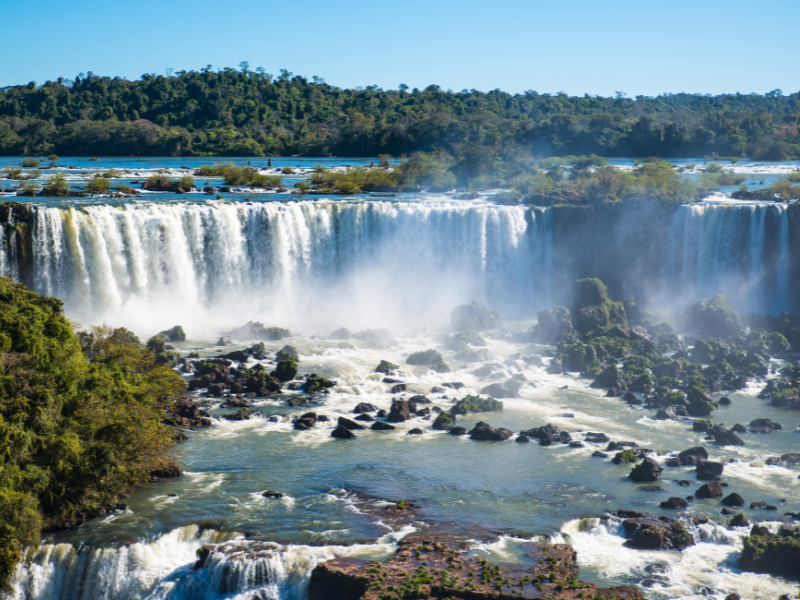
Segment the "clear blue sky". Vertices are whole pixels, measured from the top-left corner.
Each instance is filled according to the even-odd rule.
[[[557,92],[601,94],[656,95],[663,92],[764,93],[779,87],[785,93],[800,91],[800,49],[796,43],[800,24],[800,0],[664,0],[548,0],[443,1],[439,0],[372,1],[172,0],[103,1],[97,0],[0,0],[2,20],[0,86],[74,76],[81,72],[135,79],[145,72],[165,73],[166,68],[197,70],[207,65],[236,67],[243,60],[277,75],[282,68],[309,77],[316,75],[341,88],[374,85],[393,89],[402,83],[421,88],[434,83],[445,89]]]

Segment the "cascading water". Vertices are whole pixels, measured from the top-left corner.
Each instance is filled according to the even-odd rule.
[[[777,313],[790,307],[789,288],[789,221],[787,207],[779,204],[697,204],[677,209],[670,225],[668,248],[661,249],[667,264],[668,279],[661,283],[667,289],[667,297],[680,299],[684,304],[717,293],[726,293],[740,310]]]
[[[443,203],[334,202],[302,202],[296,203],[176,204],[38,208],[34,235],[35,289],[65,299],[68,311],[79,318],[108,319],[127,325],[138,315],[171,312],[182,320],[224,310],[259,318],[266,314],[324,316],[327,309],[338,315],[374,316],[381,322],[396,316],[421,318],[446,315],[455,303],[474,298],[491,304],[514,315],[524,307],[548,304],[553,241],[547,211],[483,204]]]

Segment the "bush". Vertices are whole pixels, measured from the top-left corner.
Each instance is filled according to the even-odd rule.
[[[93,194],[108,194],[111,189],[111,181],[104,177],[96,176],[86,184],[84,188],[86,192]]]
[[[66,178],[63,174],[58,173],[47,178],[41,193],[42,196],[63,197],[69,195],[69,189]]]
[[[33,168],[38,167],[40,163],[39,160],[32,158],[26,158],[21,161],[22,166],[28,168]]]

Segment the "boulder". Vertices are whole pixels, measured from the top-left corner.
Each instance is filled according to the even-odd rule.
[[[356,435],[346,427],[344,427],[341,423],[331,432],[331,437],[342,439],[355,439]]]
[[[564,371],[562,362],[559,359],[553,358],[547,366],[546,371],[549,374],[563,374]]]
[[[680,465],[687,466],[695,466],[700,462],[708,459],[708,452],[702,447],[693,447],[679,453],[677,457]]]
[[[488,395],[497,398],[518,398],[519,394],[514,390],[508,389],[501,383],[493,383],[481,389],[480,393]]]
[[[524,433],[520,433],[517,437],[515,441],[518,443],[528,443],[530,442],[530,438],[526,435]]]
[[[564,334],[570,334],[573,329],[571,315],[568,309],[558,306],[544,310],[538,311],[538,321],[535,331],[536,340],[545,344],[553,345],[557,344]]]
[[[298,371],[298,366],[294,359],[286,359],[277,363],[275,370],[270,373],[270,376],[275,378],[281,382],[286,382],[294,379]]]
[[[682,498],[678,497],[670,497],[669,499],[660,503],[660,507],[664,509],[682,509],[688,507],[688,502]]]
[[[770,431],[771,430],[781,430],[782,428],[780,424],[774,422],[769,419],[765,418],[759,418],[752,421],[749,424],[753,429]]]
[[[651,482],[656,481],[660,478],[663,468],[656,460],[650,457],[645,457],[642,462],[635,466],[628,477],[635,482]]]
[[[750,526],[750,522],[747,519],[744,514],[739,513],[739,514],[733,516],[733,517],[729,523],[729,527],[745,527]]]
[[[643,517],[625,519],[622,524],[627,541],[623,545],[629,548],[645,550],[676,550],[680,551],[694,544],[694,539],[681,523],[674,519],[667,517],[662,517],[664,520],[641,516]]]
[[[379,409],[374,405],[370,403],[361,402],[353,409],[352,413],[366,413],[375,412]]]
[[[289,360],[294,361],[295,363],[299,362],[299,355],[297,349],[290,345],[285,345],[282,349],[277,352],[275,360],[279,363],[279,362]]]
[[[471,413],[484,412],[497,412],[503,410],[503,403],[492,397],[484,398],[477,396],[468,395],[457,402],[448,412],[452,415],[466,415]]]
[[[186,336],[184,330],[179,324],[169,329],[159,332],[157,336],[168,342],[182,342],[186,340]]]
[[[459,426],[452,426],[448,431],[449,434],[457,436],[461,436],[466,435],[468,434],[468,430],[466,428]]]
[[[504,441],[510,438],[513,434],[513,432],[504,428],[493,428],[488,424],[481,421],[470,431],[470,438],[474,440],[485,441]]]
[[[413,412],[408,401],[402,400],[393,400],[387,420],[396,423],[403,422],[411,418],[411,413]]]
[[[503,319],[498,311],[473,301],[472,303],[465,305],[458,306],[451,311],[451,326],[457,330],[470,330],[479,331],[500,328],[503,324]]]
[[[727,506],[744,506],[745,502],[743,498],[739,494],[735,493],[732,493],[727,496],[721,500],[721,503]]]
[[[354,420],[366,422],[372,422],[376,419],[367,413],[363,413],[354,418],[356,419]]]
[[[395,371],[400,367],[390,362],[385,360],[381,360],[381,361],[374,371],[377,373],[382,373],[388,375]]]
[[[612,388],[617,389],[624,389],[624,387],[619,370],[616,364],[612,364],[600,373],[590,385],[590,387],[598,389],[608,389]]]
[[[422,429],[418,428],[413,428],[407,432],[407,435],[422,435],[423,433]]]
[[[723,495],[721,483],[717,482],[709,482],[700,487],[695,493],[695,496],[699,499],[707,499],[712,498],[719,497]]]
[[[602,433],[596,433],[590,432],[585,435],[585,441],[592,443],[607,443],[611,440],[606,434]]]
[[[724,465],[717,462],[703,461],[697,463],[695,479],[706,480],[718,480],[724,469]]]
[[[709,430],[714,439],[715,443],[721,445],[745,445],[744,441],[739,438],[735,433],[721,425],[715,425]]]
[[[337,427],[343,427],[349,430],[354,430],[365,429],[366,427],[349,419],[342,417],[338,417],[338,423]]]
[[[394,394],[398,394],[406,391],[407,387],[407,384],[403,383],[400,383],[393,385],[390,390],[390,393]]]
[[[788,453],[778,457],[771,457],[767,459],[766,464],[769,465],[788,466],[792,466],[800,464],[800,453]]]
[[[380,421],[375,421],[370,428],[371,429],[377,431],[384,431],[395,430],[396,427],[388,423]]]
[[[231,340],[229,337],[223,336],[215,343],[215,346],[228,346],[233,345]]]
[[[311,428],[315,425],[317,420],[317,416],[315,412],[310,412],[302,415],[294,424],[294,429],[299,430],[306,430]]]
[[[267,490],[263,492],[262,491],[261,495],[266,498],[270,498],[279,499],[284,497],[284,494],[282,493],[270,490]]]

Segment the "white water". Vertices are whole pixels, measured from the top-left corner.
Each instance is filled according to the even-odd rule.
[[[235,539],[210,530],[200,531],[195,525],[177,529],[151,542],[141,542],[118,548],[85,548],[78,551],[70,544],[44,545],[37,553],[30,567],[18,566],[13,577],[11,598],[15,600],[127,600],[134,598],[157,600],[256,600],[300,600],[305,597],[311,572],[318,563],[338,557],[353,556],[365,559],[387,558],[396,549],[396,542],[414,529],[409,527],[384,536],[372,544],[358,544],[347,546],[325,546],[283,545]],[[193,569],[197,558],[196,551],[205,545],[213,550],[202,569]]]
[[[444,318],[455,304],[474,298],[512,312],[527,304],[542,305],[549,303],[552,235],[547,212],[482,204],[451,203],[323,202],[285,203],[146,204],[73,208],[38,208],[35,230],[35,286],[38,291],[65,299],[68,312],[79,320],[103,321],[150,330],[176,322],[192,326],[213,316],[217,322],[227,319],[237,325],[248,319],[321,319],[335,315],[340,321],[383,325],[395,318]]]

